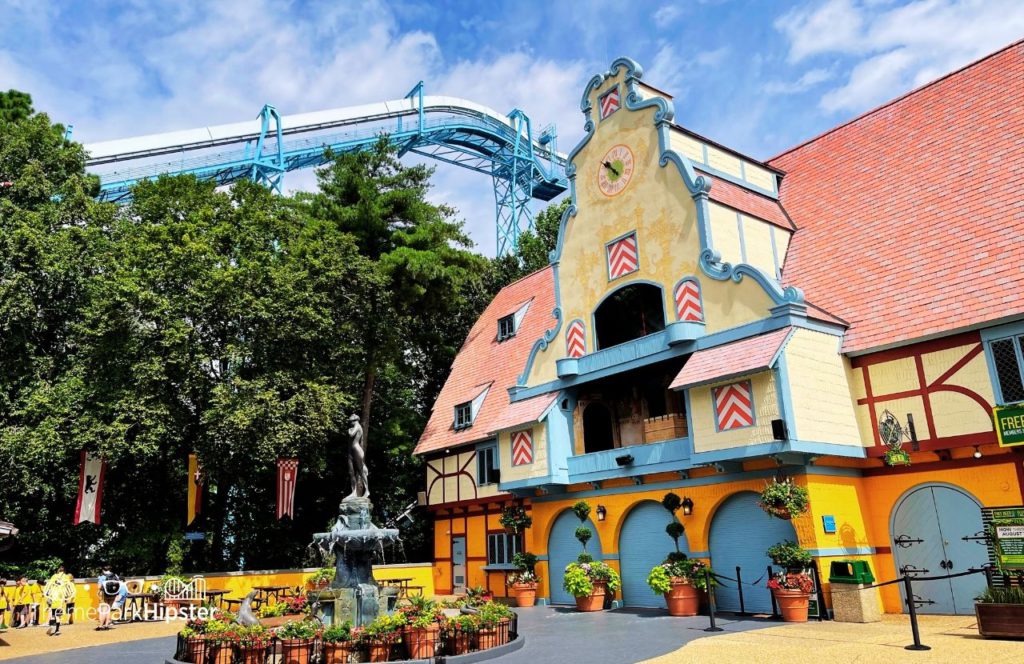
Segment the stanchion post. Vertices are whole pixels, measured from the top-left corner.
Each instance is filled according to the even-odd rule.
[[[921,643],[918,622],[917,623],[916,603],[914,596],[910,574],[905,574],[903,578],[906,598],[911,625],[914,643],[905,647],[905,649],[915,651],[923,651],[930,650],[930,647]]]
[[[824,620],[826,611],[823,588],[822,589],[820,573],[817,560],[812,560],[812,565],[811,569],[816,593],[816,598],[818,606],[817,619],[820,622]]]
[[[773,618],[778,618],[779,614],[777,605],[774,593],[769,590],[769,594],[771,599],[772,615]],[[769,565],[767,568],[767,576],[766,578],[770,581],[773,577],[773,568]]]
[[[716,626],[715,619],[715,613],[716,609],[714,588],[710,568],[705,567],[705,576],[709,602],[709,608],[710,626],[703,631],[708,632],[719,632],[724,630]]]
[[[741,567],[737,565],[735,568],[736,574],[736,579],[740,609],[738,615],[743,616],[749,616],[750,614],[745,611],[745,607],[743,591],[743,586],[741,572]]]

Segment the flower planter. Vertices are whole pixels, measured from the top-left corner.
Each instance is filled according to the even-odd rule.
[[[481,627],[478,633],[478,647],[480,651],[499,646],[499,628],[495,626],[493,627]]]
[[[263,626],[269,628],[274,628],[282,626],[287,623],[295,621],[297,617],[294,615],[286,615],[282,616],[276,616],[259,618],[259,623]]]
[[[380,640],[376,641],[372,641],[368,644],[367,649],[370,662],[387,662],[390,658],[392,646],[392,641],[388,640]]]
[[[410,659],[430,659],[434,657],[438,638],[439,628],[436,624],[429,627],[406,627],[405,632],[405,637],[409,653]]]
[[[810,593],[804,592],[800,590],[793,590],[781,588],[777,588],[772,591],[775,598],[784,621],[789,622],[807,622],[808,618],[809,603]]]
[[[536,593],[537,583],[516,583],[511,586],[514,593],[518,607],[531,607],[535,605],[536,599]]]
[[[665,595],[669,616],[696,616],[699,611],[701,598],[698,590],[686,578],[675,577],[671,578],[671,589]]]
[[[195,637],[189,637],[185,639],[184,654],[183,652],[184,661],[194,664],[207,664],[207,657],[210,646],[200,635]]]
[[[479,648],[478,643],[478,636],[477,632],[470,632],[458,631],[453,634],[451,644],[452,655],[462,655]]]
[[[323,642],[324,664],[347,664],[350,658],[352,651],[351,642]]]
[[[607,583],[594,581],[593,584],[593,589],[590,595],[575,598],[578,612],[591,612],[603,610],[605,599],[607,592]]]
[[[308,639],[280,639],[283,664],[311,664],[313,656],[313,652],[316,639],[310,638]]]
[[[247,647],[236,647],[235,651],[236,657],[234,661],[243,664],[264,664],[266,660],[267,646],[249,646]]]
[[[231,644],[227,643],[210,643],[208,646],[206,664],[232,664],[234,650]]]
[[[1024,638],[1024,605],[1016,604],[982,603],[975,603],[975,608],[979,633],[984,637],[1019,638]]]

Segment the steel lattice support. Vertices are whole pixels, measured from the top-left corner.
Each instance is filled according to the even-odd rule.
[[[492,172],[496,205],[497,237],[497,255],[500,256],[518,251],[519,234],[524,230],[533,230],[533,222],[530,203],[533,196],[534,166],[535,162],[531,127],[529,118],[519,109],[515,109],[508,115],[514,129],[514,137],[509,146],[502,151],[501,158],[495,160]]]

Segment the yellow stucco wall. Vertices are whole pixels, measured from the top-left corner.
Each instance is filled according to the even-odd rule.
[[[491,497],[500,494],[497,485],[477,486],[477,470],[476,453],[474,449],[467,449],[446,456],[428,460],[425,466],[427,494],[427,505],[434,505],[462,500],[468,500]]]
[[[784,350],[796,431],[789,434],[799,440],[813,442],[823,442],[858,446],[862,444],[854,409],[854,400],[847,381],[847,361],[839,352],[840,337],[805,329],[795,329]]]
[[[698,276],[701,285],[707,333],[723,330],[766,317],[773,303],[763,289],[749,278],[739,284],[702,277],[697,264],[700,251],[695,204],[675,165],[660,166],[658,136],[653,121],[653,107],[634,112],[624,107],[599,122],[592,138],[575,158],[577,215],[569,219],[564,232],[559,270],[559,286],[563,325],[553,342],[536,356],[527,383],[532,386],[556,379],[556,360],[566,356],[565,331],[569,322],[578,318],[585,323],[588,354],[597,347],[592,315],[602,298],[625,285],[640,280],[656,283],[662,288],[666,322],[675,321],[672,287],[684,276]],[[598,175],[606,151],[616,145],[627,145],[634,155],[634,174],[629,185],[616,196],[608,197],[599,190]],[[638,236],[639,270],[609,282],[605,244],[633,230]],[[597,106],[597,97],[622,78],[622,74],[607,81],[594,95],[592,102]],[[724,152],[718,158],[724,167],[731,157]],[[735,213],[729,211],[734,235],[737,227]]]
[[[716,431],[712,394],[712,388],[737,381],[731,380],[702,387],[690,388],[691,421],[693,426],[694,451],[699,452],[710,451],[774,441],[770,420],[780,418],[774,372],[766,371],[739,380],[750,380],[753,394],[755,422],[753,426],[720,432]]]
[[[514,466],[512,462],[511,437],[514,431],[508,431],[500,432],[498,437],[501,472],[501,481],[506,482],[548,475],[548,457],[547,426],[546,422],[539,422],[532,425],[533,439],[533,462],[529,464]]]
[[[767,223],[713,202],[709,202],[709,215],[711,223],[712,244],[720,254],[723,261],[734,264],[745,263],[758,268],[771,278],[776,277],[776,264],[782,265],[784,255],[779,254],[777,264],[775,253],[777,246],[773,248],[772,239],[773,226]],[[779,235],[788,236],[788,232],[776,228]]]

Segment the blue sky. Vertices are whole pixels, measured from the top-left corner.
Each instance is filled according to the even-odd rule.
[[[0,89],[17,88],[32,93],[37,108],[74,127],[76,139],[86,142],[253,118],[264,103],[274,103],[283,114],[325,109],[400,97],[420,79],[428,92],[469,98],[504,112],[519,106],[540,126],[557,123],[560,149],[567,151],[583,133],[578,98],[585,82],[621,54],[631,56],[645,67],[645,80],[675,96],[676,121],[719,142],[759,158],[767,157],[1024,36],[1024,3],[1019,0],[812,0],[801,2],[758,0],[689,0],[685,2],[523,0],[480,2],[291,2],[268,0],[201,2],[0,0]],[[458,206],[480,252],[494,252],[493,194],[488,178],[449,167],[438,168],[432,197]],[[290,175],[286,187],[309,187],[312,176]]]

